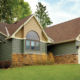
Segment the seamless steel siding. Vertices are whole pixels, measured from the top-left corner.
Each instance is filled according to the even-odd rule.
[[[0,44],[0,61],[11,60],[12,56],[12,41],[10,39],[8,42],[7,40],[4,44],[4,42]]]
[[[77,54],[77,51],[75,42],[70,42],[68,43],[59,44],[51,46],[50,52],[51,51],[52,51],[54,55],[58,55],[71,54]]]
[[[12,53],[13,53],[17,54],[15,53],[19,54],[24,53],[26,54],[31,53],[46,53],[47,51],[47,47],[46,43],[44,43],[40,42],[40,50],[39,51],[33,50],[28,50],[26,47],[25,40],[15,39],[13,39],[12,42]]]

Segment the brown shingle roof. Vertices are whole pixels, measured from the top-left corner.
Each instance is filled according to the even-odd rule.
[[[9,24],[7,27],[9,31],[10,36],[11,35],[23,24],[33,15],[31,15],[21,20],[16,22],[13,24]]]
[[[69,21],[56,25],[53,26],[45,29],[46,32],[48,36],[52,38],[56,44],[57,43],[68,41],[71,40],[75,40],[76,38],[80,33],[80,18],[79,18]]]
[[[10,35],[11,35],[23,24],[33,15],[31,15],[23,19],[12,24],[2,23],[0,23],[0,32],[1,32],[7,35],[5,27],[6,26],[8,30]]]

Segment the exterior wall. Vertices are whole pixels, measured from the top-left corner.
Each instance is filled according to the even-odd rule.
[[[46,64],[47,62],[47,55],[45,54],[40,55],[34,54],[13,54],[12,57],[12,66],[16,66],[29,65],[42,64]]]
[[[12,41],[10,40],[8,40],[5,42],[0,43],[0,68],[6,67],[4,68],[6,68],[10,66],[12,61]]]
[[[78,64],[80,64],[80,41],[76,41],[77,51],[78,49],[77,53],[78,51]]]
[[[44,53],[42,54],[47,53],[47,47],[46,43],[44,43],[40,42],[40,50],[39,51],[35,51],[31,50],[33,51],[26,49],[26,40],[20,39],[13,39],[12,42],[12,53],[21,54],[40,54]]]
[[[55,55],[59,55],[62,56],[60,55],[73,54],[78,54],[77,51],[76,47],[76,43],[74,42],[67,42],[69,43],[58,44],[51,46],[50,47],[50,51],[53,52],[54,55],[57,56]]]
[[[77,53],[78,49],[76,47],[76,42],[74,41],[72,42],[64,43],[60,44],[56,44],[48,47],[49,51],[47,52],[52,52],[55,58],[55,63],[58,64],[74,64],[72,63],[77,64],[78,62],[78,51]]]
[[[11,57],[12,49],[12,40],[11,39],[9,40],[5,40],[6,37],[1,34],[0,35],[1,40],[2,38],[2,42],[0,44],[0,61],[9,61],[7,60],[11,61]]]
[[[0,61],[4,61],[8,60],[11,61],[12,48],[12,44],[11,41],[6,41],[5,43],[1,43],[0,47],[1,45],[0,50]]]
[[[40,50],[36,51],[38,50],[34,51],[36,50],[30,50],[26,49],[26,45],[24,43],[25,48],[24,46],[24,53],[27,54],[25,53],[32,54],[43,54],[47,53],[47,47],[46,43],[40,42]]]
[[[65,54],[67,55],[55,56],[54,58],[55,62],[54,60],[55,64],[78,64],[78,55],[76,54],[67,54],[69,55]]]
[[[27,33],[32,30],[37,32],[39,36],[41,41],[47,41],[40,26],[37,22],[34,17],[22,28],[19,32],[16,33],[15,37],[21,38],[23,38],[21,37],[26,38]]]
[[[19,54],[22,53],[20,54],[24,53],[24,40],[20,39],[12,39],[12,53],[15,53]]]
[[[25,40],[17,39],[13,39],[12,42],[12,66],[16,66],[25,65],[40,64],[46,64],[47,60],[47,47],[46,43],[44,43],[40,42],[40,51],[35,51],[26,49]]]

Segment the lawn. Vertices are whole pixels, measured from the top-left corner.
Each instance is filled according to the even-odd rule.
[[[70,64],[72,65],[67,64],[69,65],[52,65],[38,66],[29,66],[17,68],[5,69],[0,69],[0,80],[80,80],[80,65],[76,64]]]

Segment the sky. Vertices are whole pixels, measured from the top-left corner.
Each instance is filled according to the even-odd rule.
[[[47,7],[47,9],[49,16],[51,19],[51,21],[54,23],[51,25],[54,25],[65,22],[69,20],[70,20],[80,17],[80,0],[23,0],[29,3],[33,14],[34,14],[36,10],[36,6],[38,3],[39,2],[40,2]]]

